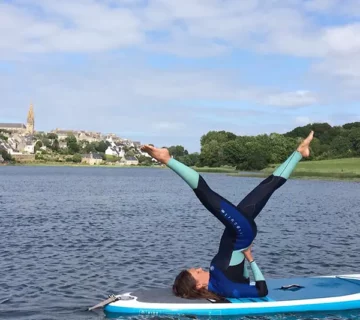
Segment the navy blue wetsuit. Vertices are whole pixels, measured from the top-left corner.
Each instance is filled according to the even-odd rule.
[[[255,188],[236,206],[231,203],[211,189],[202,177],[197,172],[174,159],[170,160],[167,165],[187,182],[203,205],[217,218],[222,222],[225,227],[220,243],[218,252],[212,260],[210,266],[210,280],[207,289],[223,297],[230,298],[261,297],[266,296],[268,292],[266,282],[262,274],[255,261],[250,263],[251,269],[254,275],[255,281],[255,286],[250,285],[250,281],[245,266],[245,261],[242,251],[249,247],[255,238],[257,233],[257,227],[254,220],[264,207],[274,192],[285,183],[293,170],[302,157],[300,153],[294,152],[275,172],[263,181]],[[233,260],[235,253],[238,258]]]
[[[262,278],[256,282],[255,286],[250,285],[249,277],[244,277],[245,260],[234,266],[230,266],[230,261],[234,251],[245,249],[250,246],[257,234],[257,227],[254,220],[263,208],[275,190],[285,183],[286,179],[282,177],[271,175],[259,185],[236,206],[235,206],[212,190],[200,175],[198,187],[194,191],[197,196],[204,206],[220,220],[225,225],[225,229],[221,239],[218,252],[212,260],[210,266],[210,280],[208,289],[224,297],[233,297],[237,298],[248,297],[262,297],[267,295],[267,288],[265,280]]]

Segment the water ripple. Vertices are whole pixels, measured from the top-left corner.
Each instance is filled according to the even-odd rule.
[[[186,184],[169,170],[139,169],[40,167],[0,167],[0,245],[0,319],[75,319],[105,319],[101,310],[87,313],[86,308],[97,303],[109,294],[140,288],[168,287],[181,269],[193,266],[207,267],[217,248],[223,229],[222,225],[204,209]],[[273,197],[257,220],[259,231],[254,247],[254,254],[266,277],[312,276],[345,273],[357,273],[360,260],[360,242],[358,231],[360,196],[358,183],[290,180]],[[234,203],[238,203],[260,180],[256,178],[238,178],[215,174],[203,174],[213,188]],[[360,311],[329,314],[281,315],[241,318],[270,320],[311,319],[360,319]],[[156,318],[137,316],[128,319]]]

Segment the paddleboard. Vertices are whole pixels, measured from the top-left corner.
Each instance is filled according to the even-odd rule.
[[[118,315],[182,315],[195,316],[210,315],[219,316],[242,315],[260,315],[264,314],[327,311],[332,311],[360,309],[360,274],[350,275],[326,276],[302,278],[272,279],[267,280],[269,293],[267,297],[242,299],[228,298],[221,302],[216,302],[203,299],[189,300],[174,296],[170,288],[136,290],[115,296],[114,301],[104,306],[104,311],[107,316]]]

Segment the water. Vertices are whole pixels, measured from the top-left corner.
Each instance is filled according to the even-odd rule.
[[[86,308],[96,304],[112,293],[118,293],[132,289],[169,286],[180,269],[192,266],[207,266],[216,250],[223,228],[221,224],[203,208],[188,186],[170,170],[152,169],[53,167],[0,167],[0,319],[25,319],[29,320],[54,319],[105,319],[102,310],[87,313]],[[272,198],[257,220],[259,232],[254,247],[254,256],[267,277],[282,277],[323,275],[345,273],[359,273],[360,255],[359,219],[360,187],[359,183],[290,180]],[[259,183],[260,179],[231,177],[220,174],[202,174],[214,189],[234,203],[238,203],[244,195]],[[266,317],[248,317],[243,319],[303,319],[360,319],[360,310],[342,313],[291,315],[278,315]]]

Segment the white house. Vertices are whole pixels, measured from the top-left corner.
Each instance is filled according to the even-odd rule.
[[[67,142],[65,141],[59,141],[59,148],[61,149],[65,149],[67,146]]]
[[[0,149],[1,149],[5,150],[8,154],[12,155],[17,154],[21,154],[20,152],[15,149],[14,150],[8,142],[0,142]]]
[[[151,159],[151,157],[148,153],[144,152],[140,149],[137,149],[137,152],[141,155],[148,157],[150,157]],[[153,159],[151,160],[155,161],[157,160]]]
[[[114,156],[118,156],[118,153],[115,147],[109,146],[105,152],[105,155]]]
[[[31,154],[35,153],[35,144],[28,144],[23,148],[25,149],[23,149],[25,153],[27,153]]]
[[[109,146],[105,152],[106,155],[115,156],[121,158],[123,158],[125,155],[125,153],[123,149],[122,148],[115,145],[113,146]]]

